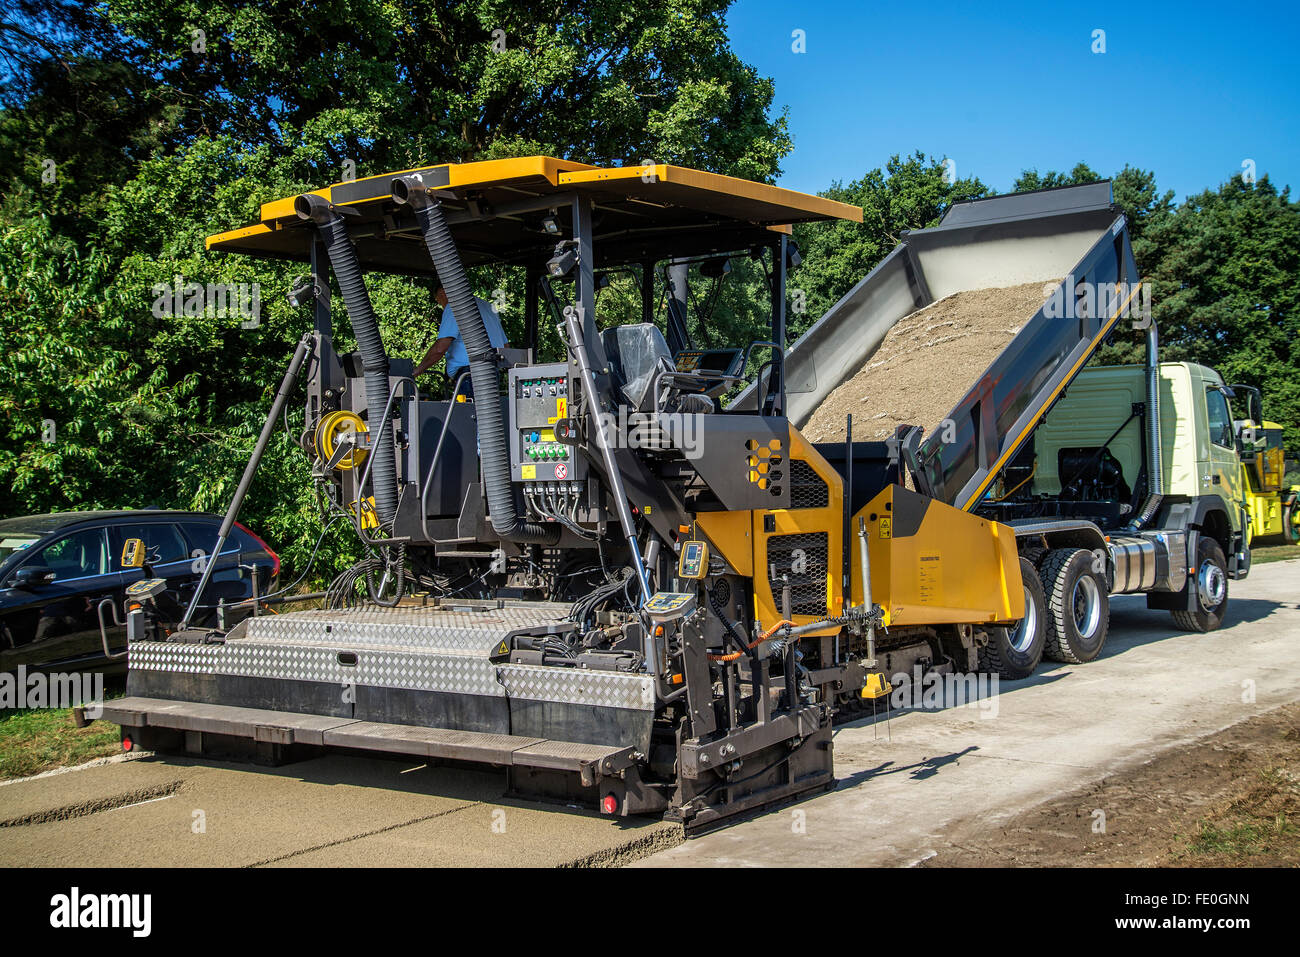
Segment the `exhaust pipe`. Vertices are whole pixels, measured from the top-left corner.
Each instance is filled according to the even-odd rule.
[[[511,481],[505,421],[502,413],[498,374],[491,343],[457,249],[438,199],[430,196],[418,173],[393,179],[391,186],[393,201],[409,205],[414,211],[429,253],[456,319],[467,353],[477,412],[477,427],[483,476],[492,528],[502,539],[523,543],[554,545],[560,538],[560,527],[526,521],[517,515]]]
[[[1154,517],[1160,506],[1164,495],[1159,396],[1160,389],[1159,346],[1158,332],[1153,319],[1147,328],[1147,351],[1146,362],[1147,390],[1146,403],[1147,407],[1146,422],[1148,452],[1149,494],[1139,514],[1130,525],[1131,531],[1138,531]]]
[[[323,197],[308,193],[300,195],[295,199],[295,211],[301,219],[312,222],[326,246],[330,264],[338,281],[363,361],[368,423],[375,442],[372,472],[375,507],[382,525],[390,530],[397,511],[398,497],[396,464],[392,430],[382,421],[389,392],[389,361],[384,348],[355,248],[348,235],[342,218]]]

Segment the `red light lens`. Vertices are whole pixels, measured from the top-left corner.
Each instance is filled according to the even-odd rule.
[[[265,551],[269,554],[273,561],[273,568],[270,576],[272,580],[279,574],[281,564],[277,554],[269,547],[263,539],[240,522],[236,521],[235,525],[245,533],[258,542]]]
[[[602,812],[606,814],[614,814],[618,812],[619,806],[618,800],[613,793],[609,793],[602,798],[601,807]]]
[[[133,750],[134,742],[130,736],[125,736],[122,740],[122,747],[125,752],[129,752]]]

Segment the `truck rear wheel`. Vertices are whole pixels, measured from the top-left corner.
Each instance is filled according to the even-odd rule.
[[[1109,614],[1108,587],[1104,578],[1093,570],[1094,554],[1086,549],[1065,549],[1053,549],[1043,561],[1040,574],[1047,606],[1044,655],[1050,659],[1072,663],[1090,662],[1099,655],[1107,637]]]
[[[1017,625],[1008,628],[1002,627],[990,628],[988,644],[980,649],[980,670],[1011,680],[1022,679],[1032,674],[1040,662],[1043,654],[1045,637],[1046,601],[1037,571],[1031,562],[1022,557],[1019,561],[1024,591],[1025,615]]]
[[[1300,520],[1300,503],[1292,502],[1284,507],[1282,515],[1283,534],[1286,542],[1293,544],[1300,542]]]
[[[1194,577],[1189,578],[1187,587],[1196,589],[1196,611],[1176,610],[1171,612],[1176,626],[1185,631],[1205,633],[1215,630],[1221,625],[1228,603],[1228,586],[1227,565],[1222,548],[1215,540],[1205,535],[1198,536],[1196,571]]]

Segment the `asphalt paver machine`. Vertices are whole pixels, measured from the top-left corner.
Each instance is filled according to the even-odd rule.
[[[832,718],[888,692],[884,649],[930,668],[972,669],[990,632],[1013,625],[1025,612],[1013,531],[904,487],[897,452],[880,443],[815,447],[786,418],[786,271],[796,259],[790,224],[838,218],[861,221],[861,210],[814,196],[670,165],[606,168],[536,157],[432,166],[347,182],[263,205],[259,223],[209,238],[209,250],[310,263],[310,275],[292,294],[314,308],[314,327],[300,342],[226,520],[229,528],[285,403],[305,387],[307,424],[301,443],[331,510],[351,522],[367,557],[337,581],[322,609],[250,617],[228,631],[188,627],[140,632],[129,649],[128,695],[105,708],[131,747],[250,754],[274,762],[330,748],[504,767],[512,792],[592,805],[609,814],[663,814],[693,831],[833,785]],[[422,394],[410,360],[388,355],[367,283],[382,272],[444,286],[471,362],[438,398]],[[762,264],[767,339],[697,349],[687,324],[689,268],[722,270],[737,256]],[[469,277],[481,265],[513,271],[522,290],[523,341],[493,349]],[[597,305],[597,290],[618,270],[637,278],[640,321],[612,325]],[[340,298],[357,348],[340,353],[334,331]],[[558,332],[558,354],[540,359],[547,324]],[[743,409],[722,401],[750,386]]]

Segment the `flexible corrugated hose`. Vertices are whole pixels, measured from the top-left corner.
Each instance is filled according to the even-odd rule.
[[[473,383],[481,464],[491,523],[496,534],[507,541],[554,545],[560,538],[560,527],[526,521],[517,514],[511,478],[505,420],[501,407],[499,375],[493,356],[493,348],[458,251],[437,198],[429,196],[422,180],[417,173],[393,180],[393,197],[396,202],[409,204],[413,209],[438,276],[445,290],[468,355],[471,379]]]
[[[375,443],[373,450],[374,460],[371,471],[375,508],[382,526],[390,530],[397,511],[398,495],[395,453],[392,432],[387,423],[381,422],[389,392],[389,365],[355,248],[348,235],[343,219],[322,196],[302,193],[295,201],[295,210],[300,218],[312,222],[326,246],[330,264],[340,288],[363,362],[369,428]]]

